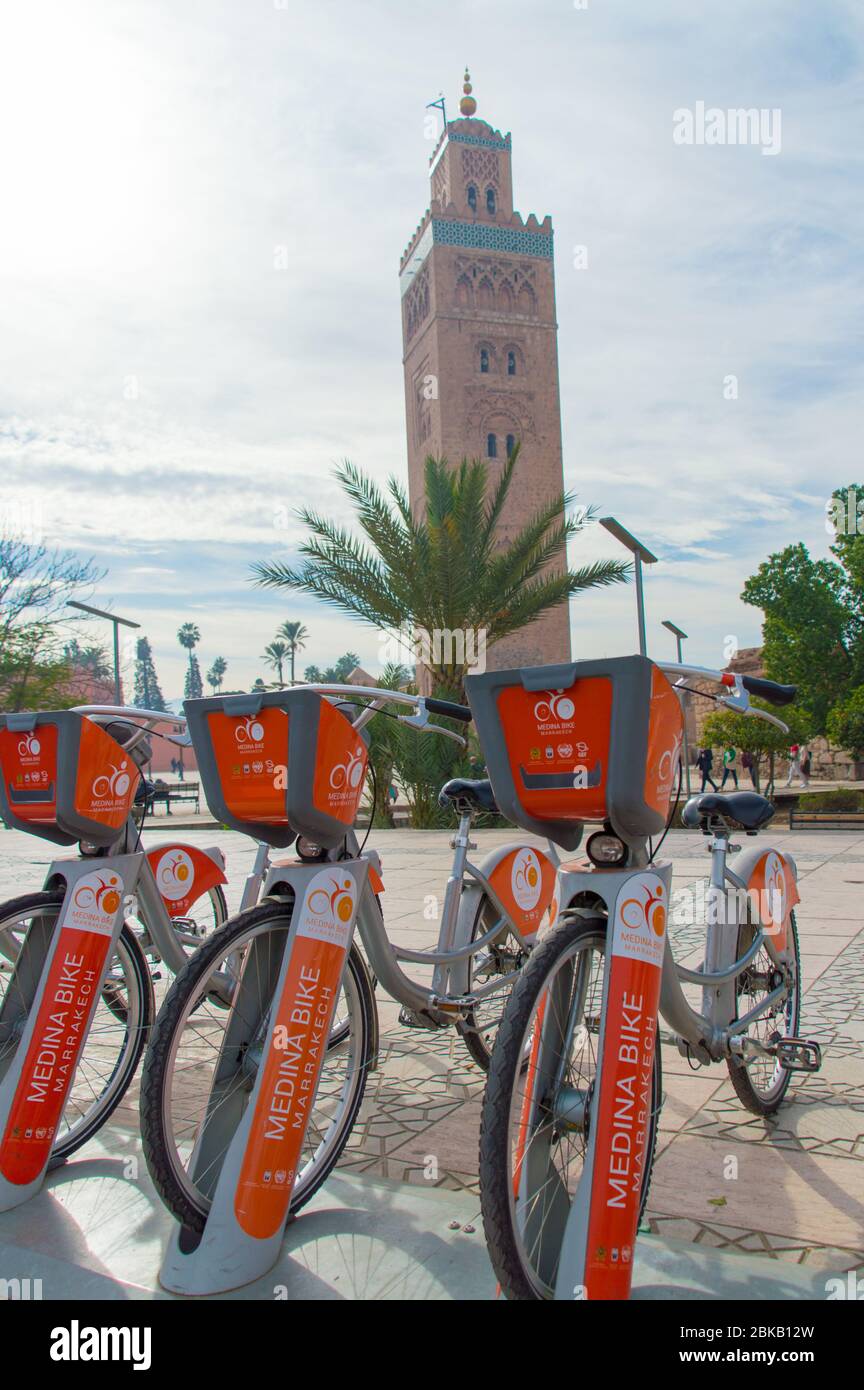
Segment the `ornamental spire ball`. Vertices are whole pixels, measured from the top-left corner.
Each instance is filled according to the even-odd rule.
[[[467,67],[464,74],[463,91],[464,94],[460,101],[460,111],[463,117],[467,118],[473,116],[477,108],[477,103],[471,94],[472,92],[472,85],[470,81],[470,74]]]

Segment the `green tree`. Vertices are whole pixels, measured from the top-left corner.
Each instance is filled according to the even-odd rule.
[[[295,682],[295,662],[297,653],[304,648],[309,635],[305,626],[300,621],[287,621],[282,624],[277,633],[277,637],[284,640],[288,645],[290,661],[290,679],[292,686]]]
[[[323,670],[315,665],[308,666],[304,672],[304,680],[309,683],[322,684],[346,684],[352,671],[360,664],[359,656],[353,652],[347,652],[337,659],[335,663]]]
[[[599,561],[572,572],[566,566],[566,546],[593,516],[588,510],[578,518],[566,516],[570,498],[563,493],[540,506],[508,543],[501,543],[498,529],[518,460],[517,447],[493,482],[485,462],[476,460],[451,469],[444,459],[427,458],[424,477],[425,505],[420,515],[413,512],[402,484],[392,477],[388,485],[389,500],[360,469],[346,461],[335,473],[355,511],[360,535],[308,508],[298,512],[311,534],[299,549],[306,562],[298,569],[281,562],[258,563],[253,567],[258,583],[308,593],[394,637],[420,645],[425,634],[483,634],[488,647],[581,592],[623,580],[629,567],[619,561]],[[436,651],[433,645],[428,664],[434,689],[457,699],[463,698],[463,681],[471,666],[470,653],[448,640]]]
[[[191,651],[189,663],[186,673],[184,685],[184,699],[197,699],[203,697],[203,682],[197,656]]]
[[[263,656],[264,661],[276,670],[279,687],[284,687],[284,664],[289,655],[289,645],[285,642],[278,639],[271,642],[265,649]]]
[[[59,636],[59,625],[68,621],[67,601],[89,592],[105,572],[95,568],[92,560],[81,561],[72,551],[53,551],[26,541],[8,530],[0,530],[0,708],[12,712],[27,708],[62,708],[80,701],[70,677],[70,661],[64,656]]]
[[[745,583],[742,600],[763,610],[763,658],[767,674],[773,679],[795,683],[799,688],[799,704],[809,712],[815,733],[827,733],[830,710],[864,682],[864,534],[859,533],[859,524],[864,531],[864,500],[859,487],[838,488],[832,497],[831,516],[837,528],[831,550],[834,559],[814,560],[801,542],[771,555]]]
[[[717,748],[735,747],[742,752],[750,752],[756,761],[756,775],[757,787],[762,785],[762,764],[767,762],[768,786],[772,786],[774,778],[774,762],[777,755],[785,756],[791,744],[805,745],[812,735],[812,722],[808,711],[798,708],[785,708],[779,712],[763,702],[753,698],[752,704],[779,715],[789,727],[788,733],[765,720],[724,710],[709,715],[704,725],[702,745]]]
[[[80,702],[80,694],[70,681],[69,663],[53,644],[51,628],[39,622],[19,626],[7,635],[0,650],[0,710],[11,713],[26,709],[59,709]]]
[[[177,634],[178,643],[188,652],[189,665],[186,674],[184,686],[184,699],[199,698],[203,695],[203,684],[200,669],[194,649],[201,639],[200,631],[195,624],[187,622],[180,627]]]
[[[831,742],[841,749],[848,752],[855,761],[864,760],[864,685],[859,685],[850,692],[843,701],[838,703],[828,716],[827,731]]]
[[[89,672],[95,679],[108,680],[112,678],[113,672],[106,649],[100,645],[93,644],[83,647],[74,638],[64,644],[63,651],[64,659],[72,666]]]
[[[158,680],[151,647],[147,636],[137,639],[134,672],[134,703],[140,707],[156,711],[168,710]]]
[[[227,662],[225,658],[221,656],[217,656],[214,660],[210,669],[207,673],[206,679],[214,695],[221,689],[227,669]]]

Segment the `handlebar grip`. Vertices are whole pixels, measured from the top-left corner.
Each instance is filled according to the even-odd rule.
[[[759,697],[776,706],[785,706],[793,703],[797,693],[797,686],[791,685],[783,685],[770,680],[750,676],[741,675],[741,683],[743,687],[749,694]]]
[[[426,708],[430,711],[437,714],[467,723],[472,721],[473,715],[469,708],[455,703],[431,697],[426,697],[425,702]]]

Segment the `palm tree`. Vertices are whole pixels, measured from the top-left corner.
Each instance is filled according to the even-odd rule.
[[[278,677],[278,683],[280,687],[284,686],[283,669],[284,663],[289,654],[289,647],[287,643],[276,639],[266,647],[262,657],[266,663],[276,669]]]
[[[194,652],[194,648],[201,639],[200,631],[194,623],[184,623],[177,632],[177,639],[181,646],[189,652],[189,669],[186,676],[185,691],[186,698],[193,698],[200,697],[202,693],[200,672]]]
[[[208,671],[206,679],[210,685],[214,695],[221,688],[227,668],[227,662],[225,658],[221,656],[217,656],[214,660],[210,670]]]
[[[309,634],[304,625],[298,621],[285,621],[278,630],[277,637],[285,639],[288,645],[290,657],[290,673],[291,684],[295,684],[295,659],[297,654],[305,645]]]
[[[279,561],[252,566],[259,584],[310,593],[335,607],[403,640],[406,628],[415,645],[422,634],[484,633],[487,646],[523,627],[579,592],[623,581],[630,567],[620,561],[597,561],[572,572],[566,565],[566,545],[594,517],[590,508],[568,517],[572,497],[562,493],[544,503],[504,545],[497,533],[519,455],[516,446],[494,482],[483,460],[467,461],[452,469],[444,459],[427,458],[425,466],[425,504],[422,514],[413,514],[403,484],[391,477],[386,497],[366,475],[346,460],[335,474],[357,514],[361,536],[306,507],[297,514],[312,533],[299,549],[306,562],[297,570]],[[452,643],[424,655],[435,689],[463,699],[463,681],[471,666],[470,656]]]

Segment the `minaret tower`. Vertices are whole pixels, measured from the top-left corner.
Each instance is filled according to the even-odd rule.
[[[477,102],[466,70],[459,119],[447,123],[430,160],[431,201],[404,254],[400,265],[410,498],[414,506],[422,505],[424,459],[429,455],[444,456],[455,466],[465,457],[486,459],[492,471],[502,466],[517,440],[522,447],[499,534],[505,542],[545,500],[563,491],[563,475],[551,217],[539,222],[533,213],[525,220],[513,209],[511,138],[476,117]],[[569,614],[567,603],[489,649],[487,663],[491,669],[570,660]]]

